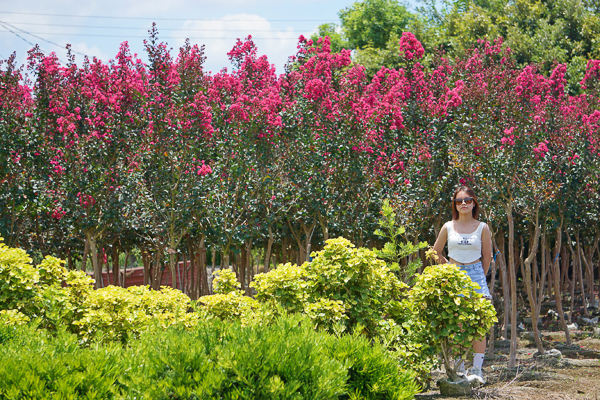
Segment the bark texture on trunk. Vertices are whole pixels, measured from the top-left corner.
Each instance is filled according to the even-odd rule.
[[[508,242],[509,265],[510,281],[510,286],[511,294],[510,292],[511,306],[510,312],[511,332],[511,337],[509,361],[508,367],[512,369],[516,364],[517,342],[517,309],[516,286],[516,270],[514,252],[515,247],[514,244],[514,226],[512,202],[508,201],[505,207],[507,216],[509,233]]]
[[[539,213],[539,206],[536,210],[535,225],[535,230],[533,234],[533,238],[530,238],[529,246],[529,255],[523,262],[525,273],[525,284],[531,312],[532,326],[536,346],[540,355],[545,353],[540,336],[537,322],[538,322],[537,306],[534,295],[534,289],[532,286],[532,277],[531,264],[537,252],[540,234],[541,229],[540,229],[538,213]],[[523,237],[521,237],[522,250],[525,246]],[[531,239],[533,239],[533,244],[531,240]]]
[[[566,342],[569,346],[572,343],[569,330],[566,322],[564,318],[562,303],[562,294],[560,284],[558,277],[560,276],[559,265],[559,256],[562,245],[562,228],[563,218],[561,214],[561,220],[559,225],[556,230],[555,254],[554,254],[552,262],[553,274],[555,278],[554,283],[555,301],[559,318],[560,324],[564,331],[565,335]]]

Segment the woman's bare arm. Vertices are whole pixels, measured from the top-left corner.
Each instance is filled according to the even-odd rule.
[[[447,231],[446,224],[444,224],[439,233],[436,241],[433,247],[438,257],[437,263],[440,264],[446,263],[449,261],[444,257],[442,256],[442,252],[446,244],[447,238]]]

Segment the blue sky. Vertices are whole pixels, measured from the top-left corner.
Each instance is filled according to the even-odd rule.
[[[206,70],[216,72],[225,67],[231,68],[226,55],[237,39],[252,35],[261,55],[265,53],[280,73],[288,57],[296,52],[297,38],[301,35],[310,36],[320,24],[328,22],[340,23],[337,14],[339,10],[352,4],[353,0],[286,0],[120,0],[88,1],[0,0],[0,58],[4,59],[16,51],[19,64],[26,63],[26,51],[32,47],[31,43],[40,45],[45,52],[55,52],[61,60],[65,60],[65,45],[69,42],[76,53],[76,61],[80,64],[84,54],[107,61],[115,56],[122,41],[128,41],[133,53],[138,53],[144,61],[143,41],[154,20],[157,24],[161,39],[168,42],[175,55],[187,36],[194,43],[206,45]]]

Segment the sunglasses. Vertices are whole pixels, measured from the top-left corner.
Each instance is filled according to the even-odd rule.
[[[456,198],[455,201],[456,204],[462,204],[463,202],[463,201],[467,204],[471,204],[473,202],[473,198],[471,197],[467,197],[463,198]]]

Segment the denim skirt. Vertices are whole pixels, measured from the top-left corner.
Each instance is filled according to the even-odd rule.
[[[483,297],[487,299],[491,299],[491,295],[489,290],[484,272],[481,261],[476,263],[464,265],[458,265],[461,271],[465,271],[472,281],[480,286],[480,288],[474,290],[478,293],[482,294]]]

